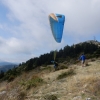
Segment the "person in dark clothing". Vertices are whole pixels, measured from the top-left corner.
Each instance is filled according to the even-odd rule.
[[[86,58],[84,54],[82,54],[79,59],[80,60],[81,60],[82,67],[86,66],[85,65],[85,62]]]
[[[55,61],[51,61],[54,65],[55,72],[58,68],[58,63]]]

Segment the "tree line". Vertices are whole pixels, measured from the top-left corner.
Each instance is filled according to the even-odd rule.
[[[90,58],[96,57],[100,57],[100,47],[98,47],[98,45],[93,44],[95,43],[90,43],[85,42],[78,44],[74,45],[74,44],[71,46],[68,45],[58,51],[56,51],[56,61],[61,62],[66,61],[64,60],[78,59],[79,55],[82,53],[84,53],[85,54],[87,59]],[[32,70],[40,66],[44,66],[43,65],[45,66],[51,64],[51,62],[54,58],[54,51],[50,51],[50,53],[46,53],[42,55],[41,55],[38,57],[32,58],[27,61],[20,64],[19,65],[18,67],[14,67],[14,68],[9,70],[5,73],[1,72],[0,75],[0,79],[8,80],[10,81],[12,80],[20,74],[25,71],[28,72],[26,71]]]

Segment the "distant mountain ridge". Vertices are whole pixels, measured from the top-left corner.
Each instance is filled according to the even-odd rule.
[[[9,65],[13,65],[15,63],[8,62],[2,61],[4,62],[0,62],[0,66]]]
[[[8,70],[14,68],[12,67],[17,67],[18,65],[19,64],[9,62],[1,61],[0,64],[0,72],[1,70],[5,72]]]
[[[71,46],[66,46],[62,49],[58,51],[57,55],[57,59],[60,63],[61,60],[61,62],[65,60],[64,59],[70,60],[69,59],[70,56],[70,58],[72,57],[73,59],[73,54],[75,58],[76,57],[82,52],[84,52],[86,54],[91,53],[92,56],[96,56],[96,57],[99,56],[100,52],[100,42],[96,40],[88,40],[86,41],[75,44]],[[0,70],[6,71],[13,68],[13,67],[17,67],[19,65],[19,67],[17,68],[22,69],[26,71],[31,70],[39,66],[47,64],[51,64],[51,60],[53,59],[53,53],[55,52],[51,51],[50,53],[45,53],[47,54],[40,55],[40,57],[32,58],[27,61],[26,62],[21,64],[22,65],[17,64],[16,64],[9,62],[1,61],[0,59]],[[93,55],[94,51],[96,53]],[[68,58],[66,58],[67,56]],[[88,56],[89,58],[89,55]]]

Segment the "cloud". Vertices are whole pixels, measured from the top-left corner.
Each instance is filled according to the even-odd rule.
[[[4,34],[1,36],[0,40],[0,44],[2,44],[2,48],[0,51],[1,53],[10,55],[14,58],[13,56],[19,55],[20,59],[21,60],[17,59],[16,61],[22,61],[29,58],[36,56],[40,56],[39,55],[44,53],[49,52],[54,49],[59,49],[63,47],[68,44],[72,44],[76,42],[83,41],[91,38],[91,36],[98,35],[100,32],[100,0],[62,0],[64,1],[58,0],[48,0],[50,1],[44,0],[1,0],[4,6],[9,10],[6,11],[8,11],[5,16],[7,17],[7,22],[5,22],[2,24],[0,24],[0,29],[3,29]],[[57,44],[54,40],[52,36],[50,28],[48,19],[48,15],[53,12],[56,13],[60,13],[65,15],[66,19],[64,28],[64,32],[62,42],[61,44]],[[24,55],[24,59],[20,56]],[[9,34],[8,35],[8,36],[5,35]],[[80,39],[81,37],[81,41]]]
[[[99,11],[100,7],[99,8],[97,7],[96,6],[98,2],[94,2],[94,5],[93,2],[95,0],[87,0],[89,1],[83,0],[82,1],[76,0],[79,2],[77,2],[71,3],[73,4],[69,7],[68,11],[69,10],[66,15],[67,15],[67,23],[66,21],[67,27],[66,25],[68,32],[69,32],[73,34],[74,33],[76,35],[81,35],[79,36],[83,35],[84,37],[88,35],[91,36],[89,35],[95,34],[99,32],[100,32],[99,25],[100,27],[100,18],[99,20],[100,15]],[[99,3],[100,5],[100,2]]]

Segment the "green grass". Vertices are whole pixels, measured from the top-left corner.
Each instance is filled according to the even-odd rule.
[[[36,87],[40,85],[44,82],[43,79],[38,76],[33,76],[31,79],[26,81],[23,80],[19,83],[27,89],[30,89],[32,87]]]

